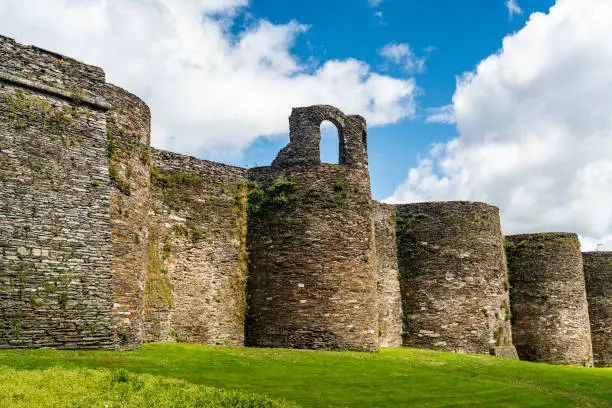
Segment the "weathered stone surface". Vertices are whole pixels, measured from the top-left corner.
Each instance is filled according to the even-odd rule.
[[[140,99],[126,91],[113,85],[107,84],[105,94],[106,101],[112,106],[107,113],[107,149],[111,186],[110,209],[112,226],[113,317],[115,329],[115,340],[118,348],[131,349],[141,347],[142,335],[146,265],[147,219],[150,206],[150,110]]]
[[[58,95],[67,100],[78,100],[82,102],[92,102],[106,106],[104,99],[105,74],[101,68],[89,65],[65,56],[33,46],[18,44],[12,39],[0,35],[0,72],[6,82],[6,76],[13,76],[17,81],[35,84],[38,88],[50,90],[53,94]]]
[[[506,268],[498,208],[483,203],[463,202],[434,202],[403,205],[397,206],[398,255],[403,306],[406,319],[404,345],[408,346],[460,352],[489,354],[494,352],[493,348],[501,346],[512,347]]]
[[[282,148],[271,165],[276,168],[289,168],[296,167],[301,168],[315,167],[320,164],[320,142],[321,138],[320,129],[322,121],[329,121],[335,125],[338,130],[339,142],[339,163],[355,170],[368,172],[367,143],[367,129],[365,119],[358,115],[345,116],[338,108],[327,105],[313,105],[315,106],[293,108],[289,118],[290,134],[290,141],[288,145]],[[369,184],[369,173],[367,176]]]
[[[246,310],[246,183],[246,170],[159,150],[152,149],[152,203],[149,228],[146,303],[146,341],[184,341],[197,343],[231,345],[244,345],[244,321]]]
[[[293,109],[290,119],[290,143],[281,151],[271,167],[251,169],[248,176],[257,184],[250,187],[249,198],[248,248],[250,255],[248,287],[249,309],[247,320],[247,346],[358,350],[373,351],[377,349],[378,327],[376,276],[371,194],[367,165],[365,121],[359,116],[346,116],[336,109],[328,106],[313,106]],[[323,120],[330,120],[338,126],[340,141],[340,165],[321,164],[319,157],[320,125]]]
[[[612,252],[589,252],[583,254],[583,261],[591,332],[594,363],[595,367],[612,367]]]
[[[374,209],[375,238],[376,246],[376,264],[378,272],[378,305],[379,347],[400,347],[402,343],[402,307],[400,290],[396,240],[396,206],[374,202]]]
[[[593,360],[588,311],[580,246],[577,236],[572,233],[544,233],[506,236],[506,249],[511,287],[511,299],[513,320],[513,341],[521,360],[559,364],[592,366]]]
[[[113,348],[111,252],[109,204],[109,183],[106,153],[106,117],[103,103],[85,103],[82,98],[86,95],[98,97],[97,92],[104,82],[103,71],[33,47],[24,47],[5,37],[0,37],[0,141],[0,347]],[[66,98],[68,88],[74,97]]]

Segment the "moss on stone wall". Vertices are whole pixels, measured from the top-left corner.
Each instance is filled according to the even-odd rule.
[[[55,133],[72,124],[75,118],[79,118],[80,114],[76,107],[61,106],[61,107],[55,106],[45,99],[33,95],[27,91],[19,88],[14,90],[14,94],[6,93],[4,97],[10,111],[9,116],[15,129],[24,129],[34,125],[45,131],[52,131]]]
[[[237,215],[236,222],[236,234],[239,241],[236,277],[230,281],[230,287],[232,294],[237,300],[237,318],[244,322],[248,308],[246,287],[248,275],[248,269],[249,255],[247,249],[247,223],[248,209],[249,183],[244,181],[236,183],[235,206],[232,212]]]
[[[6,92],[4,95],[4,100],[9,110],[8,117],[10,125],[16,130],[25,130],[29,128],[34,127],[52,140],[60,139],[64,147],[70,147],[84,140],[82,136],[77,136],[71,131],[74,127],[76,121],[85,118],[89,123],[90,119],[89,111],[80,107],[78,98],[74,98],[69,105],[50,102],[50,100],[37,96],[29,91],[20,88],[16,88],[13,93]]]
[[[172,287],[168,275],[168,270],[164,263],[163,253],[160,249],[159,231],[154,225],[149,226],[149,233],[147,239],[147,259],[145,293],[145,308],[170,308],[173,303]]]
[[[177,188],[189,186],[197,186],[203,184],[203,178],[192,172],[164,173],[155,167],[151,167],[151,184],[164,188]]]
[[[109,162],[109,177],[112,185],[116,188],[123,194],[127,196],[131,195],[132,187],[130,180],[133,170],[131,163],[135,157],[143,164],[148,166],[150,163],[150,147],[142,143],[144,135],[139,132],[127,130],[110,122],[107,122],[106,130],[107,134],[107,154]]]

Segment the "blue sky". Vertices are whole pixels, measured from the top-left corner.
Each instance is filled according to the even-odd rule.
[[[371,6],[367,0],[328,0],[321,6],[313,6],[313,2],[290,2],[278,0],[253,0],[247,11],[254,17],[269,19],[274,23],[283,24],[293,19],[310,26],[308,31],[298,37],[292,51],[303,60],[313,59],[320,62],[330,59],[354,58],[367,62],[373,69],[398,77],[414,77],[420,90],[416,117],[403,119],[399,123],[369,128],[369,156],[373,195],[375,199],[383,199],[390,196],[394,190],[406,177],[408,170],[416,165],[417,157],[425,155],[431,143],[444,141],[457,135],[454,125],[425,123],[426,108],[450,104],[456,85],[456,77],[466,71],[472,71],[480,61],[500,49],[503,37],[521,28],[533,11],[547,11],[555,2],[551,0],[524,0],[519,4],[525,13],[510,18],[504,0],[427,1],[423,0],[386,0],[376,7]],[[408,43],[417,55],[427,56],[425,72],[414,75],[406,73],[399,67],[387,64],[378,51],[390,43]],[[271,139],[258,139],[240,160],[233,160],[235,164],[252,166],[269,164],[287,140],[287,135]],[[337,143],[327,131],[322,142],[322,155],[330,161],[337,155]],[[244,18],[236,21],[236,27],[241,27]],[[436,47],[427,54],[427,47]],[[376,13],[382,12],[382,20]]]

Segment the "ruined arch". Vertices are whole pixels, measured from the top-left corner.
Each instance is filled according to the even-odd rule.
[[[293,108],[289,118],[290,130],[290,143],[284,148],[283,148],[272,164],[276,166],[292,166],[296,165],[311,166],[317,166],[321,164],[320,152],[321,134],[321,125],[324,121],[328,121],[335,125],[338,130],[339,148],[339,157],[338,164],[343,165],[346,161],[346,122],[347,116],[342,113],[339,109],[329,105],[313,105],[313,106]]]

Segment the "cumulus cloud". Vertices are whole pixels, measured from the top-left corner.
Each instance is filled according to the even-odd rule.
[[[153,145],[183,153],[220,158],[234,158],[259,136],[273,136],[287,132],[290,107],[322,103],[333,104],[347,112],[362,114],[373,125],[384,125],[415,114],[414,81],[377,74],[364,62],[352,59],[327,61],[313,68],[310,61],[303,62],[290,52],[295,40],[309,28],[295,21],[277,25],[265,20],[251,20],[247,27],[237,32],[231,29],[239,13],[244,13],[249,0],[112,0],[5,0],[0,3],[0,24],[2,34],[16,38],[20,42],[38,45],[104,68],[110,81],[138,95],[148,103],[153,113],[152,135]]]
[[[377,7],[385,0],[368,0],[368,3],[373,7]]]
[[[513,18],[515,14],[521,15],[523,14],[523,10],[521,8],[518,4],[516,0],[506,0],[506,1],[505,5],[508,10],[510,20],[511,19]]]
[[[456,123],[454,108],[455,107],[451,104],[436,108],[427,108],[427,116],[425,120],[426,123],[431,123],[452,124]]]
[[[585,249],[612,248],[612,72],[609,68],[612,64],[612,2],[605,0],[559,0],[547,13],[534,13],[520,31],[505,38],[501,50],[480,62],[474,72],[459,77],[453,103],[459,136],[447,143],[433,146],[428,156],[421,159],[417,167],[410,170],[406,181],[396,189],[389,202],[407,202],[427,200],[473,200],[489,202],[500,207],[505,233],[548,231],[573,231],[580,234]]]
[[[414,53],[409,44],[405,43],[391,43],[384,46],[383,48],[379,50],[379,54],[384,57],[387,62],[398,66],[408,73],[422,73],[425,69],[426,57],[419,57]]]

